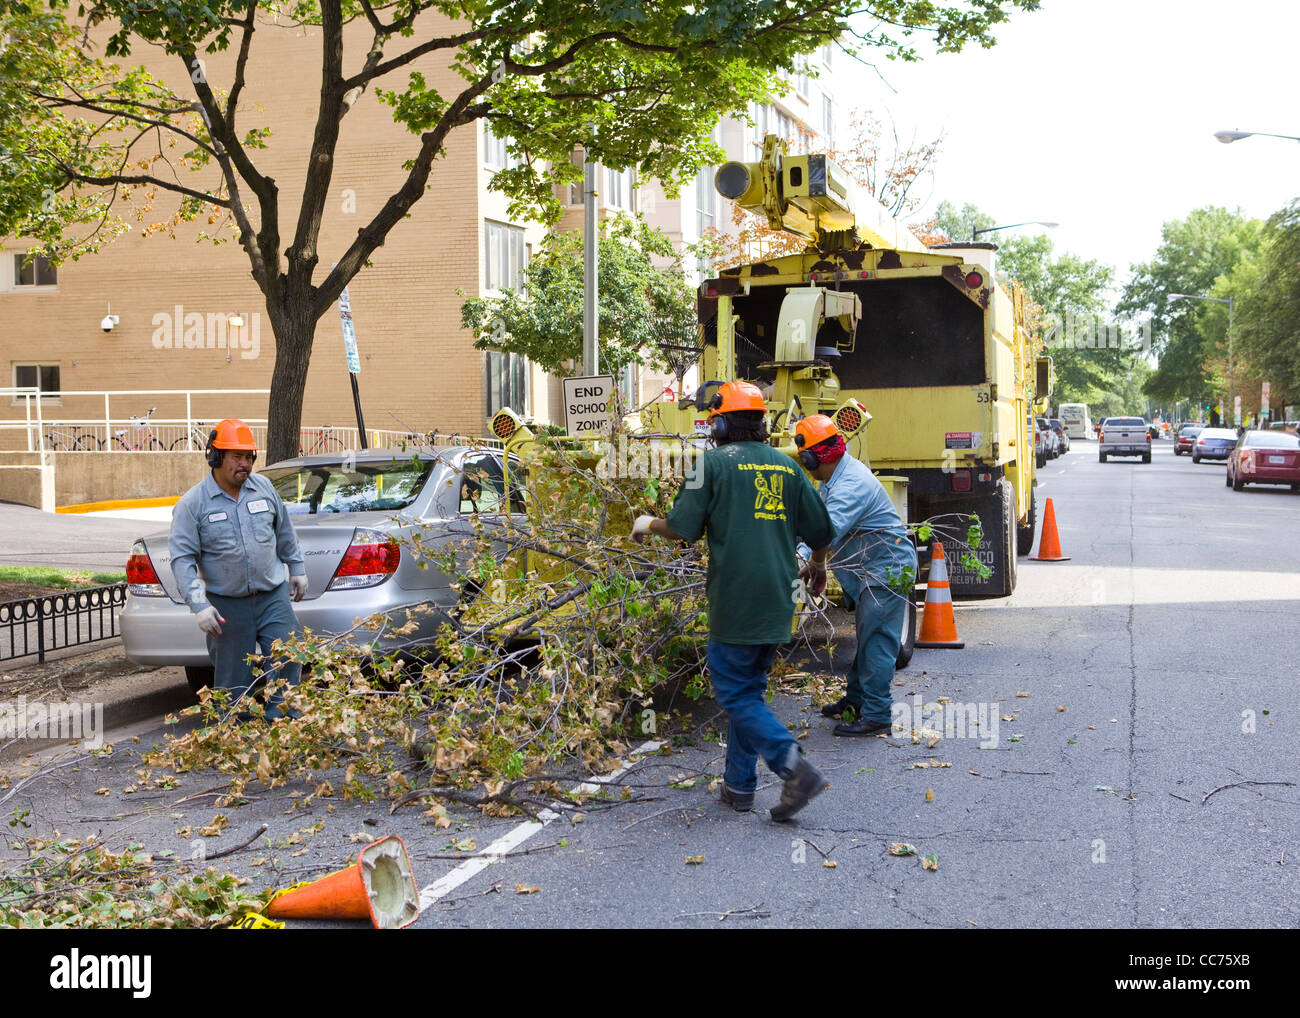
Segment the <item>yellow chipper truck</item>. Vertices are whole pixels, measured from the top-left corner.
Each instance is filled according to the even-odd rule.
[[[918,521],[957,514],[978,514],[984,535],[975,556],[988,570],[987,578],[962,566],[956,554],[949,558],[954,598],[976,599],[1010,595],[1016,583],[1016,556],[1031,551],[1036,514],[1033,404],[1050,396],[1050,360],[1036,357],[1026,327],[1022,292],[1004,290],[993,278],[994,244],[925,245],[875,200],[859,191],[839,167],[823,154],[788,155],[778,137],[767,136],[761,162],[723,164],[714,176],[718,191],[776,228],[807,240],[805,251],[730,268],[702,285],[698,305],[703,347],[699,398],[656,404],[646,416],[649,430],[673,435],[703,429],[705,398],[723,381],[742,378],[763,386],[773,415],[773,433],[787,431],[790,415],[828,413],[858,438],[850,447],[898,491],[906,490],[907,519]],[[863,406],[871,427],[855,428]]]

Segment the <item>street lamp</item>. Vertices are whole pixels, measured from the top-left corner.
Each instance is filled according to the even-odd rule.
[[[1256,135],[1300,141],[1300,137],[1269,133],[1233,130],[1222,130],[1215,133],[1214,137],[1223,144],[1229,144],[1242,139]]]
[[[1059,226],[1058,222],[1038,221],[1027,221],[1011,224],[1001,225],[989,228],[973,229],[972,236],[972,241],[976,240],[980,234],[985,233],[998,231],[1026,225],[1038,225],[1050,228],[1055,228]]]
[[[1229,379],[1228,404],[1236,409],[1233,402],[1234,376],[1234,366],[1232,349],[1233,343],[1233,323],[1234,299],[1231,295],[1227,298],[1218,298],[1205,296],[1174,293],[1169,295],[1170,300],[1195,300],[1222,303],[1227,304],[1229,309],[1228,337],[1229,347]]]

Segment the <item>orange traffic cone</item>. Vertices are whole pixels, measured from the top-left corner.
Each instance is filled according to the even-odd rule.
[[[1062,555],[1058,534],[1053,502],[1049,496],[1046,501],[1046,505],[1040,537],[1039,554],[1030,558],[1034,561],[1067,561],[1070,557]]]
[[[392,929],[406,927],[419,916],[419,891],[404,844],[398,836],[389,836],[371,843],[361,850],[353,865],[301,887],[278,894],[266,909],[265,915],[271,918],[369,919],[376,929]]]
[[[954,613],[944,552],[941,543],[935,541],[933,550],[920,633],[915,643],[916,647],[944,649],[959,649],[964,647],[964,642],[959,640],[955,625]]]

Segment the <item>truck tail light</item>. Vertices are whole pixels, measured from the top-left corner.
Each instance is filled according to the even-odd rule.
[[[981,287],[984,281],[982,274],[976,271],[972,271],[967,274],[965,278],[965,283],[969,288],[974,289]]]
[[[136,541],[133,545],[126,566],[126,573],[129,593],[136,596],[166,596],[166,593],[158,578],[143,541]]]
[[[970,470],[966,469],[953,471],[951,485],[953,491],[962,492],[968,492],[972,490],[972,474]]]
[[[350,546],[344,554],[326,590],[351,589],[375,586],[387,580],[395,571],[400,560],[400,547],[392,537],[380,532],[363,528],[356,528]]]

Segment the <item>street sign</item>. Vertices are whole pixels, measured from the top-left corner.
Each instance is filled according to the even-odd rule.
[[[346,286],[339,296],[338,303],[343,333],[348,371],[354,375],[359,374],[360,368],[359,357],[348,290]]]
[[[1266,381],[1262,383],[1261,409],[1260,414],[1261,418],[1267,418],[1269,414],[1270,383]]]
[[[1242,397],[1239,395],[1234,397],[1234,421],[1235,425],[1240,426],[1242,422]]]
[[[562,380],[562,389],[565,414],[566,432],[571,437],[585,438],[611,433],[615,402],[615,381],[612,375],[593,376],[570,377]]]

